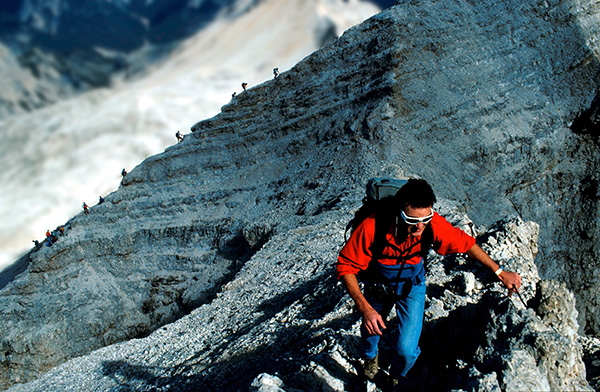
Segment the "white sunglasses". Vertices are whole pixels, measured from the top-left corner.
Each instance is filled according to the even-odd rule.
[[[424,217],[420,218],[415,217],[411,217],[407,216],[401,209],[401,216],[405,223],[409,225],[417,225],[418,223],[422,223],[425,225],[429,223],[432,219],[434,214],[433,211],[428,215]]]

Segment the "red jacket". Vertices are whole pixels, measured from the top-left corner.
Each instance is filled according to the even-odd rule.
[[[373,242],[375,233],[375,214],[363,221],[352,233],[351,237],[339,253],[338,260],[336,265],[338,278],[343,275],[356,273],[367,268],[372,258],[370,247]],[[433,234],[432,248],[439,254],[443,255],[455,253],[466,253],[475,243],[475,239],[459,229],[453,226],[444,218],[435,212],[433,218],[430,223]],[[405,256],[412,254],[413,256],[407,259],[406,264],[417,264],[421,262],[421,249],[420,238],[409,235],[403,238],[394,238],[394,225],[391,225],[386,236],[387,243],[382,252],[379,262],[385,265],[393,265],[397,263],[398,257]]]

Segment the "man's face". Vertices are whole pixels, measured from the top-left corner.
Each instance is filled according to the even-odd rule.
[[[405,216],[403,218],[407,225],[408,234],[417,237],[422,235],[428,222],[430,221],[433,212],[432,207],[418,208],[414,207],[408,204],[403,210]],[[417,221],[419,218],[429,218],[422,221]],[[417,218],[417,219],[410,219],[412,218]],[[410,224],[415,223],[417,224]]]

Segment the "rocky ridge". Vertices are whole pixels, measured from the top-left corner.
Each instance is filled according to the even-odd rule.
[[[110,346],[55,368],[31,383],[13,387],[8,391],[77,391],[82,390],[193,391],[200,389],[217,391],[250,390],[268,391],[275,384],[279,391],[358,391],[363,387],[380,392],[384,386],[382,379],[367,385],[358,377],[361,369],[358,356],[360,318],[353,310],[352,301],[332,276],[332,263],[343,237],[344,224],[340,218],[352,212],[344,206],[308,219],[298,218],[298,226],[276,235],[250,259],[212,301],[201,306],[189,315],[156,331],[148,337]],[[534,262],[538,225],[515,218],[500,222],[488,230],[480,227],[482,244],[504,267],[520,271],[527,282],[521,292],[527,308],[515,297],[510,299],[491,273],[462,258],[442,258],[431,255],[428,276],[430,287],[426,309],[423,355],[412,373],[415,383],[423,390],[445,390],[456,389],[485,391],[556,390],[593,391],[585,379],[585,367],[581,360],[581,346],[577,340],[576,310],[573,295],[557,282],[539,280]],[[442,200],[437,209],[459,226],[469,221],[459,204]],[[388,353],[384,351],[381,358],[384,369]]]
[[[595,226],[577,203],[585,198],[588,207],[598,205],[593,193],[576,193],[583,181],[593,182],[596,157],[592,144],[567,127],[590,104],[594,94],[581,87],[596,84],[594,43],[573,32],[594,9],[583,3],[545,3],[544,8],[486,2],[473,6],[448,2],[400,4],[353,29],[277,78],[240,94],[214,118],[197,124],[186,140],[143,162],[123,179],[122,186],[88,214],[70,220],[67,233],[52,248],[42,248],[22,259],[23,272],[6,281],[0,295],[3,324],[0,344],[3,387],[29,380],[63,361],[105,345],[141,336],[186,314],[192,313],[144,338],[113,345],[55,369],[25,387],[34,390],[71,389],[90,384],[95,389],[127,388],[177,390],[204,384],[223,390],[252,383],[248,377],[271,371],[262,367],[269,352],[277,353],[267,368],[280,369],[281,380],[293,387],[307,382],[302,373],[324,380],[330,368],[306,367],[308,357],[297,352],[297,342],[307,328],[316,336],[346,329],[356,342],[357,318],[343,317],[331,309],[352,307],[329,273],[341,240],[342,225],[359,202],[361,185],[369,176],[415,173],[429,179],[442,197],[461,201],[478,224],[492,225],[491,216],[517,215],[541,217],[538,262],[541,275],[554,275],[575,290],[595,282],[581,259],[592,257],[595,251],[586,248],[594,237],[573,237],[560,222],[577,218],[581,225]],[[528,244],[519,254],[493,255],[507,265],[524,256],[531,264],[516,264],[526,277],[531,310],[514,313],[500,291],[484,291],[481,296],[450,287],[477,285],[466,271],[431,293],[431,327],[447,325],[444,312],[479,316],[477,327],[490,332],[460,354],[447,353],[448,376],[456,386],[472,382],[509,389],[512,385],[569,386],[587,390],[575,332],[583,319],[586,331],[595,331],[594,292],[576,291],[580,316],[577,322],[569,293],[557,283],[540,283],[533,262],[533,233],[513,242]],[[553,34],[569,37],[568,48],[521,46],[534,36],[557,43]],[[490,20],[498,19],[514,30],[514,36],[495,35]],[[537,317],[562,320],[554,336]],[[454,312],[448,310],[476,299],[481,304]],[[566,243],[576,243],[581,255],[566,254]],[[459,45],[461,33],[476,37],[464,47]],[[522,74],[525,61],[539,64],[530,73]],[[348,372],[358,368],[350,352],[340,356],[353,365]],[[347,386],[355,383],[343,375],[334,377]],[[569,303],[563,315],[552,303]],[[555,358],[572,358],[565,369]],[[522,56],[505,56],[520,47]],[[549,208],[560,198],[559,212]],[[84,378],[75,384],[73,371]],[[530,298],[539,290],[539,303]],[[424,359],[424,366],[439,366]]]
[[[239,9],[249,8],[246,12],[227,17],[222,15],[189,39],[168,45],[168,54],[160,55],[160,47],[147,45],[131,54],[131,61],[144,65],[132,75],[123,76],[123,71],[106,75],[108,68],[99,73],[115,81],[111,88],[96,89],[28,113],[0,118],[0,166],[7,168],[0,173],[0,187],[10,191],[0,193],[0,215],[5,223],[0,228],[0,270],[31,249],[31,239],[42,240],[44,233],[81,211],[82,202],[92,203],[115,189],[119,182],[122,168],[129,170],[147,157],[158,153],[174,143],[176,129],[183,133],[199,119],[212,117],[220,111],[220,107],[231,99],[232,93],[242,91],[241,82],[254,86],[272,78],[274,66],[284,72],[325,43],[378,11],[377,7],[366,1],[318,0],[263,0],[250,7],[247,0],[239,0]],[[0,73],[7,81],[0,95],[15,88],[19,98],[24,94],[18,87],[21,74],[29,72],[8,56]],[[41,72],[52,65],[43,57],[30,59]],[[87,76],[97,75],[75,60],[73,66]],[[95,66],[102,69],[104,62],[91,55],[85,55]],[[103,55],[119,60],[119,55],[101,50]],[[28,78],[25,84],[32,88],[38,84]],[[269,34],[264,34],[264,26],[269,26]],[[61,73],[51,73],[60,81]]]

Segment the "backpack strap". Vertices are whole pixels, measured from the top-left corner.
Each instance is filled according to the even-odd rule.
[[[375,217],[375,232],[373,242],[370,248],[372,255],[371,262],[379,260],[383,254],[383,250],[387,242],[386,237],[390,227],[393,223],[395,218],[392,214],[390,214],[385,211],[379,211]]]
[[[377,269],[376,264],[381,257],[387,241],[386,239],[386,235],[395,218],[392,213],[391,215],[384,210],[378,212],[375,218],[375,232],[373,241],[369,249],[371,250],[371,259],[366,270],[360,271],[358,275],[363,282],[369,282],[373,283],[377,281],[383,281],[380,273]]]
[[[421,236],[421,257],[423,258],[423,262],[425,263],[427,259],[428,254],[433,244],[433,230],[431,226],[431,224],[428,224],[425,229],[422,235]]]

